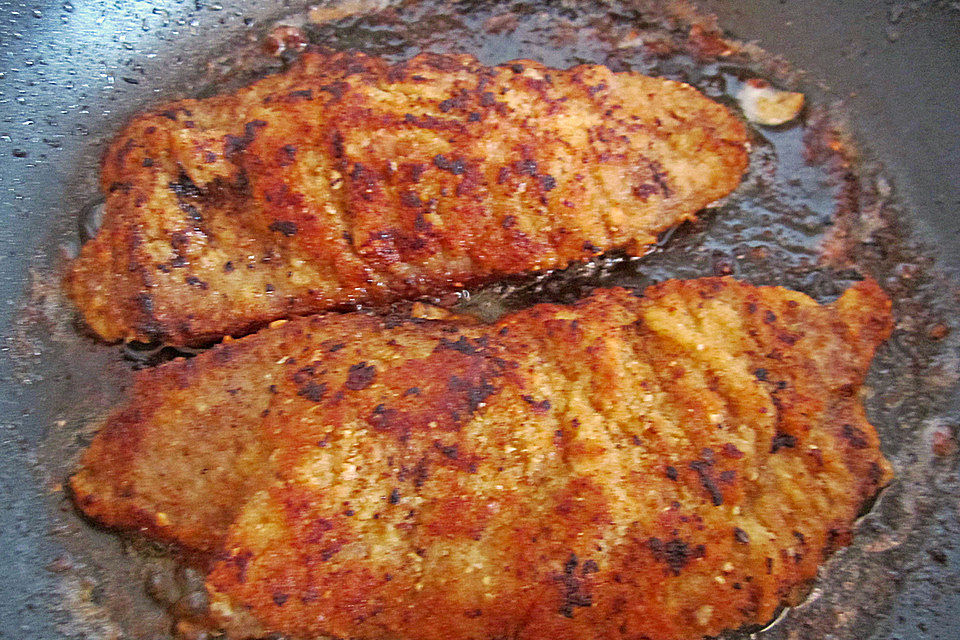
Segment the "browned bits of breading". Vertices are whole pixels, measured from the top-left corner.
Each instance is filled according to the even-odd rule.
[[[238,639],[278,634],[291,637],[406,638],[410,640],[636,638],[694,640],[746,624],[765,623],[795,588],[811,579],[828,553],[849,541],[857,511],[892,475],[856,393],[875,350],[891,331],[890,302],[874,282],[862,282],[825,307],[796,292],[712,278],[653,286],[641,300],[620,289],[600,290],[576,306],[540,305],[487,326],[453,320],[388,319],[357,313],[296,319],[199,355],[139,373],[131,401],[107,420],[70,482],[78,507],[98,521],[175,541],[207,558],[210,613],[205,625]]]
[[[425,54],[395,65],[360,53],[306,52],[292,68],[231,94],[167,104],[133,119],[105,153],[101,181],[106,200],[103,226],[69,269],[66,286],[89,325],[105,339],[157,339],[174,344],[204,343],[228,334],[238,336],[282,317],[447,292],[510,274],[557,268],[617,247],[639,254],[664,231],[735,189],[748,162],[746,126],[726,109],[687,85],[589,64],[559,71],[528,60],[488,68],[470,56]]]

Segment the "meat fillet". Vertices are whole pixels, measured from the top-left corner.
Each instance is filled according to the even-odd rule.
[[[134,118],[111,145],[104,158],[101,184],[107,203],[102,229],[84,247],[68,273],[67,288],[89,325],[105,339],[161,340],[174,344],[202,343],[227,335],[240,335],[276,319],[331,309],[442,293],[504,275],[557,268],[613,248],[641,252],[662,232],[735,189],[748,162],[745,126],[725,108],[684,84],[588,64],[561,71],[526,60],[489,68],[467,55],[422,55],[396,65],[360,53],[306,53],[292,68],[232,94],[172,103]]]
[[[599,290],[576,306],[540,305],[488,325],[352,314],[297,319],[139,375],[131,401],[108,419],[70,482],[79,508],[103,523],[173,540],[208,557],[209,618],[184,625],[208,625],[238,639],[265,635],[422,640],[601,638],[692,639],[767,620],[809,581],[829,552],[848,543],[854,518],[892,475],[857,393],[874,351],[891,330],[890,301],[872,280],[860,283],[823,307],[801,293],[714,278],[657,284],[640,299],[621,289]]]

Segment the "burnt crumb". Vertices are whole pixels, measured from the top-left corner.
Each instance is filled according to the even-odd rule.
[[[457,444],[447,446],[439,442],[435,442],[434,445],[444,456],[452,460],[457,460],[459,457],[459,449]]]
[[[190,275],[185,277],[185,281],[188,285],[197,287],[204,290],[208,289],[208,284],[196,276]]]
[[[697,472],[702,486],[710,496],[713,506],[719,506],[723,504],[723,496],[711,474],[711,464],[703,460],[697,460],[689,463],[689,468]]]
[[[367,421],[376,429],[381,430],[390,429],[393,422],[399,415],[399,412],[395,409],[388,407],[382,403],[374,407]],[[401,439],[405,440],[407,435],[401,431]]]
[[[419,387],[410,387],[403,392],[403,397],[412,396],[418,396],[422,393]]]
[[[827,533],[827,537],[825,545],[826,554],[832,553],[838,549],[850,543],[851,537],[851,531],[844,529],[831,528]]]
[[[767,310],[764,314],[764,322],[768,324],[772,324],[777,321],[777,317],[775,313],[771,310]]]
[[[317,373],[317,369],[316,365],[311,365],[300,368],[292,377],[294,384],[301,385],[309,381]]]
[[[218,156],[213,152],[208,150],[204,152],[204,162],[208,164],[214,163],[218,160]]]
[[[675,467],[671,466],[667,466],[665,470],[665,474],[668,479],[675,481],[678,479],[678,471]]]
[[[581,571],[582,575],[587,575],[599,572],[599,566],[595,560],[590,559],[584,562]]]
[[[692,549],[689,544],[679,538],[674,538],[665,542],[658,537],[650,537],[647,542],[648,547],[656,560],[666,563],[673,575],[677,576],[691,559],[702,558],[705,554],[705,545],[699,545]]]
[[[482,117],[480,113],[476,112],[471,112],[468,116],[468,121],[471,122],[476,122],[480,121]]]
[[[482,611],[479,609],[471,609],[473,610],[468,610],[464,612],[464,616],[470,619],[474,619],[479,617],[482,615]]]
[[[234,271],[235,269],[234,265],[233,265],[232,261],[227,261],[223,266],[223,271],[226,273],[230,273]]]
[[[292,91],[287,94],[287,100],[292,101],[311,100],[313,97],[313,91],[310,89],[306,89],[302,90],[296,90]]]
[[[342,543],[335,543],[321,550],[320,557],[321,561],[325,562],[329,560],[340,551],[342,547]]]
[[[549,191],[555,188],[557,184],[557,182],[555,178],[549,175],[541,174],[539,177],[540,182],[542,187],[545,191]]]
[[[855,449],[865,449],[868,445],[866,435],[862,430],[849,424],[843,424],[841,428],[841,436]]]
[[[513,73],[518,74],[523,72],[524,71],[524,67],[522,64],[516,63],[515,64],[511,64],[509,68]]]
[[[641,438],[635,434],[631,435],[631,440],[634,446],[640,446],[644,443],[643,442]]]
[[[252,552],[248,550],[244,550],[228,559],[228,562],[232,562],[235,566],[237,570],[237,579],[238,583],[242,584],[246,582],[248,565],[253,556]]]
[[[342,342],[337,342],[327,346],[326,344],[328,353],[334,353],[344,348],[345,348],[346,344]]]
[[[582,249],[592,254],[596,254],[601,252],[601,249],[589,241],[585,241],[582,246]]]
[[[736,542],[743,544],[748,544],[750,540],[749,536],[746,531],[736,526],[733,531],[733,535]]]
[[[505,229],[513,228],[516,224],[517,219],[516,216],[510,215],[506,215],[501,222],[501,227]]]
[[[438,168],[444,171],[450,172],[454,175],[463,175],[466,171],[466,163],[461,159],[449,159],[443,154],[437,154],[433,160],[433,164]]]
[[[278,593],[273,593],[272,598],[273,602],[278,606],[282,606],[286,603],[289,598],[289,595],[285,593]]]
[[[267,126],[267,122],[260,120],[253,120],[244,124],[244,133],[242,136],[226,135],[225,138],[224,152],[225,156],[229,158],[242,152],[255,140],[258,130]]]
[[[535,160],[530,159],[526,159],[521,161],[516,162],[514,167],[516,172],[522,175],[526,175],[533,177],[537,175],[538,171],[538,166]]]
[[[486,91],[481,94],[480,98],[480,102],[481,106],[487,107],[491,107],[497,104],[497,102],[493,93],[489,91]]]
[[[414,219],[414,231],[421,233],[426,232],[431,230],[432,224],[426,220],[422,211],[418,211]],[[420,248],[421,239],[418,239],[410,245],[414,248]]]
[[[388,497],[388,502],[391,504],[398,504],[400,500],[400,494],[398,489],[394,488],[391,492]]]
[[[564,564],[562,573],[556,576],[555,580],[560,583],[563,589],[563,602],[558,612],[566,618],[573,618],[575,608],[592,606],[592,595],[583,591],[583,585],[575,574],[579,561],[576,555],[572,553]]]
[[[355,515],[355,511],[352,509],[350,509],[349,508],[344,510],[344,515],[348,517],[351,517]]]
[[[773,436],[770,452],[775,453],[782,448],[794,448],[797,443],[796,437],[790,434],[782,432],[778,432]]]
[[[413,478],[414,486],[419,489],[426,481],[429,477],[429,468],[427,459],[424,456],[417,464],[413,470]],[[408,515],[408,517],[413,517],[413,510]]]
[[[445,338],[441,338],[439,343],[435,349],[436,352],[445,349],[449,349],[467,355],[475,355],[480,354],[482,350],[486,345],[486,340],[483,338],[476,340],[476,344],[471,344],[470,340],[462,335],[457,341],[451,341]]]
[[[451,391],[458,392],[466,392],[468,404],[468,408],[471,413],[476,411],[485,400],[491,395],[496,392],[496,388],[487,381],[480,381],[478,385],[473,385],[457,376],[450,376],[448,383],[448,387]]]
[[[344,386],[351,390],[357,391],[365,389],[371,385],[376,375],[376,369],[374,365],[370,365],[365,361],[351,366],[348,371],[348,375]]]
[[[265,286],[265,292],[268,293],[273,293],[275,290],[274,284],[268,283]]]
[[[548,412],[551,407],[551,403],[549,399],[545,399],[541,401],[538,401],[529,395],[521,395],[522,399],[531,406],[534,411],[538,413]]]
[[[177,180],[168,183],[168,187],[178,198],[199,198],[203,195],[201,190],[185,172],[181,171],[178,176]]]
[[[271,223],[268,228],[272,231],[282,233],[284,236],[291,237],[296,235],[298,231],[298,227],[295,222],[282,220],[278,220]]]
[[[607,89],[608,87],[607,83],[602,82],[596,85],[591,85],[587,87],[588,93],[592,96],[598,93]]]
[[[331,141],[333,156],[338,159],[343,158],[344,154],[344,139],[342,134],[339,130],[335,130],[332,135]]]
[[[663,198],[668,198],[672,196],[673,192],[668,183],[667,178],[667,174],[663,170],[662,166],[658,162],[652,161],[649,164],[653,180],[660,189]]]
[[[298,390],[297,395],[305,398],[313,402],[320,402],[323,398],[327,390],[327,384],[325,383],[308,382]]]
[[[411,191],[403,191],[400,195],[401,203],[405,206],[413,208],[423,208],[423,201],[417,196],[417,194]]]
[[[777,339],[783,342],[788,345],[793,345],[799,340],[799,336],[798,336],[782,331],[777,333]]]
[[[761,381],[768,381],[768,370],[764,368],[757,368],[754,372],[754,376]]]
[[[141,163],[143,167],[148,168],[153,166],[155,161],[151,158],[144,158]]]
[[[203,219],[202,215],[197,207],[191,204],[183,202],[180,202],[178,205],[181,210],[188,215],[188,217],[197,223],[202,223]]]

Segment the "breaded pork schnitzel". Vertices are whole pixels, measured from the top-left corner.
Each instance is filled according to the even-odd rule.
[[[576,306],[539,305],[489,324],[385,318],[358,313],[297,319],[140,374],[130,401],[107,420],[71,481],[77,505],[95,520],[171,540],[208,557],[209,618],[182,623],[225,630],[231,639],[269,635],[410,640],[640,638],[655,640],[693,639],[768,619],[807,582],[830,552],[848,542],[853,521],[863,506],[892,476],[857,393],[874,351],[891,331],[890,301],[872,280],[857,284],[825,307],[794,291],[713,278],[657,284],[640,299],[621,289],[599,290]]]
[[[101,231],[83,247],[67,276],[67,289],[90,326],[105,339],[161,340],[173,344],[196,344],[248,332],[278,318],[447,292],[509,274],[557,268],[616,247],[639,253],[664,231],[735,189],[747,164],[747,132],[738,118],[688,85],[590,64],[559,71],[525,59],[491,68],[466,55],[423,54],[399,65],[362,54],[310,52],[288,70],[229,95],[170,103],[134,118],[115,140],[104,157],[101,184],[107,202]]]

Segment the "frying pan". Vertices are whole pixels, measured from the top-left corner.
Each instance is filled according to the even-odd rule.
[[[126,549],[105,532],[68,529],[70,509],[58,487],[65,469],[49,459],[59,443],[75,449],[90,437],[83,427],[122,393],[115,380],[130,368],[116,350],[67,337],[78,329],[59,319],[57,286],[51,275],[76,234],[75,218],[95,194],[96,164],[106,138],[134,111],[170,95],[191,93],[190,79],[198,77],[206,63],[248,39],[251,29],[275,16],[301,8],[297,2],[179,0],[133,1],[114,0],[0,1],[0,280],[3,390],[0,405],[0,638],[124,637],[124,631],[94,606],[103,596],[96,581],[64,578],[76,565],[76,550],[88,544],[115,545],[107,551],[122,559]],[[806,83],[821,90],[825,100],[839,100],[856,139],[871,158],[881,160],[917,238],[941,275],[942,296],[957,303],[953,274],[960,265],[960,115],[960,6],[955,2],[879,2],[859,0],[754,1],[706,0],[699,5],[717,14],[721,25],[736,38],[758,44],[807,72]],[[949,455],[960,410],[956,387],[938,388],[937,412],[923,417],[934,429],[942,459],[926,465],[930,494],[912,506],[917,536],[908,561],[886,568],[887,589],[854,600],[874,621],[862,629],[822,633],[799,624],[763,637],[817,638],[930,639],[960,638],[960,561],[956,456]],[[848,574],[847,592],[856,591],[856,574]]]

